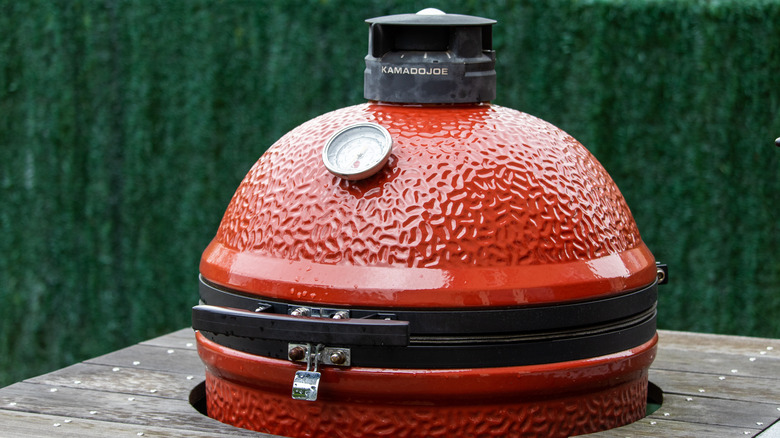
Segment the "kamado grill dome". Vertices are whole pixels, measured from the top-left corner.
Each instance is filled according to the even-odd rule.
[[[200,305],[192,308],[199,353],[206,365],[207,415],[237,426],[285,436],[563,436],[592,432],[632,422],[645,416],[648,369],[655,355],[657,268],[617,187],[598,161],[576,140],[551,124],[519,111],[488,103],[495,95],[495,59],[491,38],[492,20],[451,14],[408,14],[371,19],[365,85],[366,103],[333,111],[301,125],[279,139],[256,163],[234,194],[215,237],[201,258]]]

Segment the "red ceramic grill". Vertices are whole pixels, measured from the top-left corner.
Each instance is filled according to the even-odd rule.
[[[567,436],[602,430],[635,421],[645,415],[649,367],[655,356],[658,265],[642,240],[622,194],[602,166],[579,142],[555,126],[522,112],[488,103],[495,97],[495,56],[491,41],[492,19],[426,11],[371,19],[364,91],[369,102],[333,111],[301,125],[279,139],[256,163],[234,194],[215,237],[201,258],[200,304],[192,309],[199,353],[206,366],[207,415],[235,426],[286,436]]]

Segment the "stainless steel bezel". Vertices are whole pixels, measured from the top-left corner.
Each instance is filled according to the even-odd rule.
[[[363,122],[350,125],[340,130],[330,137],[322,151],[322,159],[325,166],[329,171],[335,175],[348,180],[359,180],[367,178],[375,174],[387,163],[392,147],[392,138],[386,128],[376,123],[370,122]],[[349,134],[367,128],[378,134],[374,137],[366,137],[366,139],[375,143],[379,153],[370,161],[368,166],[361,166],[356,169],[347,168],[339,165],[339,163],[332,159],[333,154],[337,154],[342,151],[335,149],[340,146],[344,146],[343,142],[349,141]]]

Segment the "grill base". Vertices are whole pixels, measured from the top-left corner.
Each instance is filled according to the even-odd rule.
[[[316,402],[295,401],[290,398],[290,386],[294,374],[300,367],[285,361],[250,355],[223,347],[198,334],[198,350],[207,367],[206,390],[208,415],[222,422],[248,429],[290,437],[343,436],[366,437],[391,436],[541,436],[562,437],[590,433],[628,424],[644,417],[647,403],[648,369],[655,356],[657,337],[638,347],[618,353],[584,360],[529,366],[452,370],[408,370],[369,368],[323,369],[320,397]]]

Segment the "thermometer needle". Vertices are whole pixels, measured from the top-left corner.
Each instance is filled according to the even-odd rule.
[[[360,165],[360,161],[367,151],[367,149],[364,145],[363,147],[360,152],[359,152],[355,158],[353,165],[354,168],[358,168]]]

